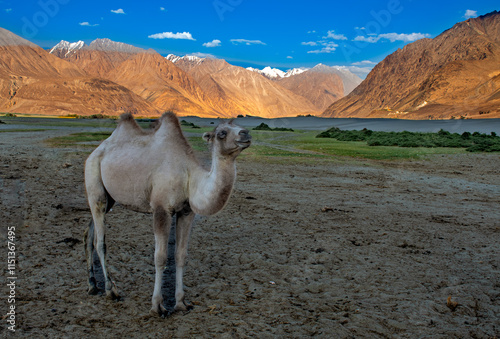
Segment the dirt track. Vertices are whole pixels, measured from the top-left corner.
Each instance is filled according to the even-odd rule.
[[[16,269],[16,336],[33,338],[117,337],[166,338],[231,338],[374,337],[491,338],[500,336],[500,180],[500,155],[472,154],[434,157],[417,161],[393,162],[340,160],[303,163],[255,161],[248,157],[239,162],[237,183],[229,204],[223,212],[208,218],[198,218],[192,235],[186,276],[187,300],[195,306],[188,314],[174,314],[164,320],[148,316],[154,279],[153,238],[150,216],[127,211],[118,206],[108,216],[108,263],[123,299],[113,302],[100,295],[86,295],[86,274],[82,235],[90,219],[83,184],[84,153],[70,149],[48,149],[41,141],[52,135],[68,133],[62,130],[30,133],[0,133],[1,236],[5,240],[8,226],[15,225],[18,263]],[[164,292],[172,306],[173,291],[170,284],[166,284]],[[7,254],[6,241],[2,240],[1,255],[6,266]],[[12,337],[3,319],[2,336]],[[3,297],[0,310],[5,314],[9,305]],[[2,287],[3,295],[9,293],[5,282]]]

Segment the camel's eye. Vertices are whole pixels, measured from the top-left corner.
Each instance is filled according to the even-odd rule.
[[[217,137],[220,139],[224,139],[227,135],[227,131],[223,130],[219,132],[218,131]]]

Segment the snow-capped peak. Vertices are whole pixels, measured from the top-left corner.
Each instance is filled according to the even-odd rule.
[[[206,58],[201,58],[197,56],[193,55],[186,55],[182,57],[172,54],[168,54],[166,57],[166,59],[171,61],[171,62],[175,63],[182,60],[185,61],[187,61],[193,63],[198,63],[198,64],[204,61],[205,59]]]
[[[291,77],[289,76],[297,75],[309,70],[310,69],[302,67],[300,68],[295,68],[287,70],[287,71],[284,76],[285,77]]]
[[[246,69],[251,71],[256,72],[266,77],[271,79],[280,78],[284,77],[285,73],[281,70],[276,68],[272,68],[268,66],[261,70],[255,68],[249,67]]]
[[[256,68],[248,67],[247,69],[251,71],[256,72],[268,78],[273,79],[285,78],[288,77],[302,73],[308,70],[308,68],[296,68],[290,69],[285,72],[279,69],[267,66],[267,67],[261,70]]]
[[[52,53],[58,50],[62,51],[66,51],[65,56],[84,47],[85,43],[81,40],[76,42],[71,43],[67,41],[63,40],[60,41],[60,42],[51,49],[50,53]]]

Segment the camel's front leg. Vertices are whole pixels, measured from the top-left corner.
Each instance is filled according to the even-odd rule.
[[[188,242],[195,214],[189,208],[177,214],[176,235],[176,249],[175,253],[176,265],[176,293],[175,291],[176,304],[174,308],[175,311],[186,311],[188,308],[183,300],[185,295],[184,291],[183,278],[188,246]]]
[[[171,216],[161,207],[154,208],[153,217],[153,224],[155,240],[155,266],[156,272],[154,290],[152,300],[152,304],[151,313],[157,314],[161,316],[167,315],[167,311],[163,305],[163,298],[161,289],[163,280],[163,274],[167,261],[169,232],[171,225]]]

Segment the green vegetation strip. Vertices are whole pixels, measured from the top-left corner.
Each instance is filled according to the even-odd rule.
[[[111,135],[111,132],[82,132],[80,133],[74,133],[69,135],[51,138],[46,141],[49,146],[54,147],[82,147],[86,148],[91,147],[95,147],[95,145],[89,144],[84,144],[87,143],[101,141],[105,139]]]
[[[331,138],[340,141],[347,141],[364,142],[369,146],[393,146],[409,148],[436,148],[440,147],[449,148],[464,148],[470,152],[496,152],[500,151],[500,138],[494,131],[490,134],[483,134],[476,132],[472,133],[466,132],[462,134],[452,133],[442,130],[436,133],[425,133],[402,131],[404,132],[376,132],[368,129],[348,131],[334,127],[317,135],[317,138]]]
[[[318,159],[333,160],[339,157],[347,157],[360,159],[391,160],[418,158],[428,155],[465,153],[466,147],[472,147],[484,149],[486,144],[489,150],[494,150],[498,137],[494,135],[486,135],[478,133],[459,135],[441,131],[437,133],[416,133],[404,132],[398,133],[357,131],[342,131],[348,133],[332,134],[338,138],[326,137],[324,132],[319,135],[314,131],[283,131],[253,130],[251,133],[253,142],[251,147],[243,152],[241,157],[253,161],[304,161],[309,162]],[[47,140],[48,144],[53,147],[71,147],[91,149],[96,147],[96,142],[106,139],[112,132],[85,132],[83,133],[76,133]],[[203,152],[208,149],[206,144],[202,137],[203,132],[211,130],[211,127],[204,127],[200,129],[186,124],[183,128],[194,150]],[[432,140],[442,138],[441,143],[434,143],[432,147],[417,147],[415,140],[420,140],[422,134]],[[378,143],[382,145],[383,136],[389,140],[383,142],[391,146],[370,146]],[[457,139],[468,141],[468,144],[457,144]],[[368,136],[373,137],[381,133],[379,138],[369,139]],[[406,147],[398,146],[397,140],[401,140],[401,145],[407,145]],[[337,129],[331,129],[326,132],[337,132]],[[417,134],[414,139],[408,137],[413,134]],[[414,143],[409,146],[410,140]],[[425,146],[431,145],[424,142]]]

